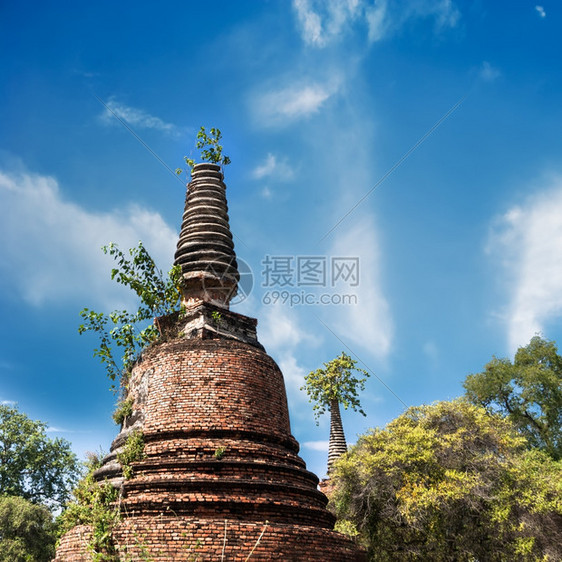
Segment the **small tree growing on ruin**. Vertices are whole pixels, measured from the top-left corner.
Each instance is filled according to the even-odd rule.
[[[197,140],[196,147],[201,150],[200,157],[202,162],[208,162],[224,166],[230,164],[232,160],[227,156],[222,154],[223,147],[220,143],[222,136],[222,132],[217,128],[211,128],[208,133],[203,125],[197,134]],[[189,157],[185,156],[184,159],[191,171],[195,167],[196,161]],[[182,168],[177,168],[175,173],[179,175],[183,172]]]
[[[366,378],[370,376],[368,372],[356,366],[357,362],[348,355],[342,352],[340,356],[324,364],[324,368],[311,371],[305,378],[305,384],[301,389],[307,392],[310,402],[314,403],[313,409],[318,424],[318,418],[329,409],[331,415],[328,461],[328,475],[336,459],[347,451],[347,447],[340,412],[340,404],[346,409],[350,408],[366,416],[361,406],[359,398],[359,392],[364,390]],[[355,373],[364,374],[360,379]]]
[[[103,252],[112,256],[116,262],[116,267],[112,269],[111,278],[119,283],[132,289],[139,298],[138,308],[134,311],[122,311],[116,310],[108,314],[94,311],[84,307],[80,314],[85,322],[79,328],[80,334],[90,331],[97,333],[100,340],[99,348],[94,349],[94,356],[99,358],[105,367],[109,378],[113,381],[118,380],[129,372],[143,349],[162,335],[158,323],[157,318],[179,310],[181,305],[181,289],[182,275],[180,266],[174,266],[166,276],[157,268],[154,261],[140,241],[137,247],[129,249],[127,256],[114,242],[102,248]],[[123,349],[120,359],[116,354],[117,347]]]

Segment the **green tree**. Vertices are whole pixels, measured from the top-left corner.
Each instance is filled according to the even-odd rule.
[[[78,460],[71,450],[69,442],[61,438],[49,439],[46,434],[47,425],[43,422],[32,420],[15,408],[0,404],[0,495],[20,496],[35,503],[41,503],[50,508],[55,509],[62,506],[70,496],[70,490],[76,481],[80,472]]]
[[[508,420],[462,400],[411,408],[382,429],[375,429],[361,437],[356,445],[337,462],[332,477],[333,490],[331,500],[339,518],[338,528],[358,533],[358,538],[369,550],[371,561],[403,560],[449,561],[562,560],[562,465],[538,449],[528,450],[526,441]]]
[[[196,147],[201,150],[200,159],[204,162],[208,162],[221,165],[223,166],[231,163],[230,157],[222,155],[223,147],[220,143],[222,136],[221,131],[217,128],[211,128],[208,134],[204,126],[201,126],[197,134],[197,140]],[[196,162],[194,159],[185,156],[184,159],[190,170],[193,170]],[[179,176],[183,170],[180,168],[176,168],[176,172]]]
[[[558,354],[556,344],[535,335],[527,346],[519,348],[515,355],[513,363],[508,359],[493,358],[481,373],[469,375],[464,382],[467,397],[472,403],[481,405],[491,411],[508,417],[527,439],[531,446],[544,450],[555,459],[562,459],[562,357]]]
[[[340,404],[346,409],[350,408],[366,416],[365,412],[362,410],[359,398],[359,391],[364,390],[365,382],[370,373],[356,366],[356,361],[343,352],[340,356],[325,364],[323,368],[312,371],[305,376],[305,385],[300,389],[307,391],[310,401],[314,403],[313,409],[318,423],[318,418],[328,410],[330,411],[330,431],[328,461],[328,473],[330,473],[334,462],[347,451],[347,447],[341,417]],[[354,371],[363,374],[362,379],[355,376]]]
[[[140,241],[138,247],[129,249],[127,256],[114,242],[102,248],[103,252],[110,255],[115,259],[117,267],[112,269],[111,278],[119,283],[132,289],[139,298],[138,308],[134,311],[114,311],[108,314],[96,312],[86,308],[80,313],[85,322],[79,328],[80,335],[90,330],[97,333],[101,343],[94,351],[94,356],[99,358],[106,368],[109,378],[113,381],[120,378],[123,373],[128,373],[142,350],[162,334],[157,318],[179,310],[181,306],[181,289],[182,275],[180,266],[174,266],[166,277],[156,266],[154,261]],[[122,348],[121,358],[116,355],[116,348]]]
[[[46,507],[34,504],[20,497],[6,496],[0,496],[0,562],[48,562],[54,557],[56,537],[52,515]]]

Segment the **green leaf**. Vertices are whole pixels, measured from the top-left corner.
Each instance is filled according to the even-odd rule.
[[[154,317],[167,315],[181,308],[181,268],[176,267],[165,277],[141,242],[137,247],[129,249],[126,256],[114,242],[104,247],[104,251],[109,252],[118,264],[111,271],[111,277],[118,283],[128,287],[139,297],[137,309],[130,312],[125,310],[106,313],[97,313],[86,308],[79,313],[85,322],[77,328],[80,334],[90,330],[98,334],[100,347],[94,350],[94,356],[99,358],[104,365],[110,379],[115,380],[124,373],[128,372],[144,347],[156,339],[160,333],[149,323]],[[116,354],[116,347],[123,350],[120,357]]]

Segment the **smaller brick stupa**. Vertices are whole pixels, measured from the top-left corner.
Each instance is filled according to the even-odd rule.
[[[181,266],[185,283],[183,291],[185,314],[159,320],[166,328],[166,338],[144,351],[129,379],[129,398],[133,398],[133,413],[126,420],[101,468],[94,474],[99,482],[109,481],[121,489],[121,520],[113,532],[114,543],[123,560],[185,561],[296,561],[341,562],[364,559],[352,541],[333,530],[335,518],[326,508],[327,498],[318,489],[318,480],[298,455],[299,445],[291,434],[284,379],[280,369],[258,341],[256,332],[257,320],[229,311],[229,302],[236,293],[239,276],[229,224],[223,173],[217,164],[197,164],[189,184],[175,263]],[[62,537],[55,561],[89,561],[87,547],[90,530],[80,525]],[[116,456],[132,433],[140,431],[145,439],[145,459],[132,463],[133,476],[126,480]]]

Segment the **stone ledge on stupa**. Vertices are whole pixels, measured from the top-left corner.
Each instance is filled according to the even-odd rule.
[[[183,309],[180,313],[158,318],[155,321],[165,336],[170,338],[209,339],[221,338],[232,339],[246,343],[263,350],[263,346],[259,343],[257,335],[257,319],[240,314],[213,303],[201,300]]]

